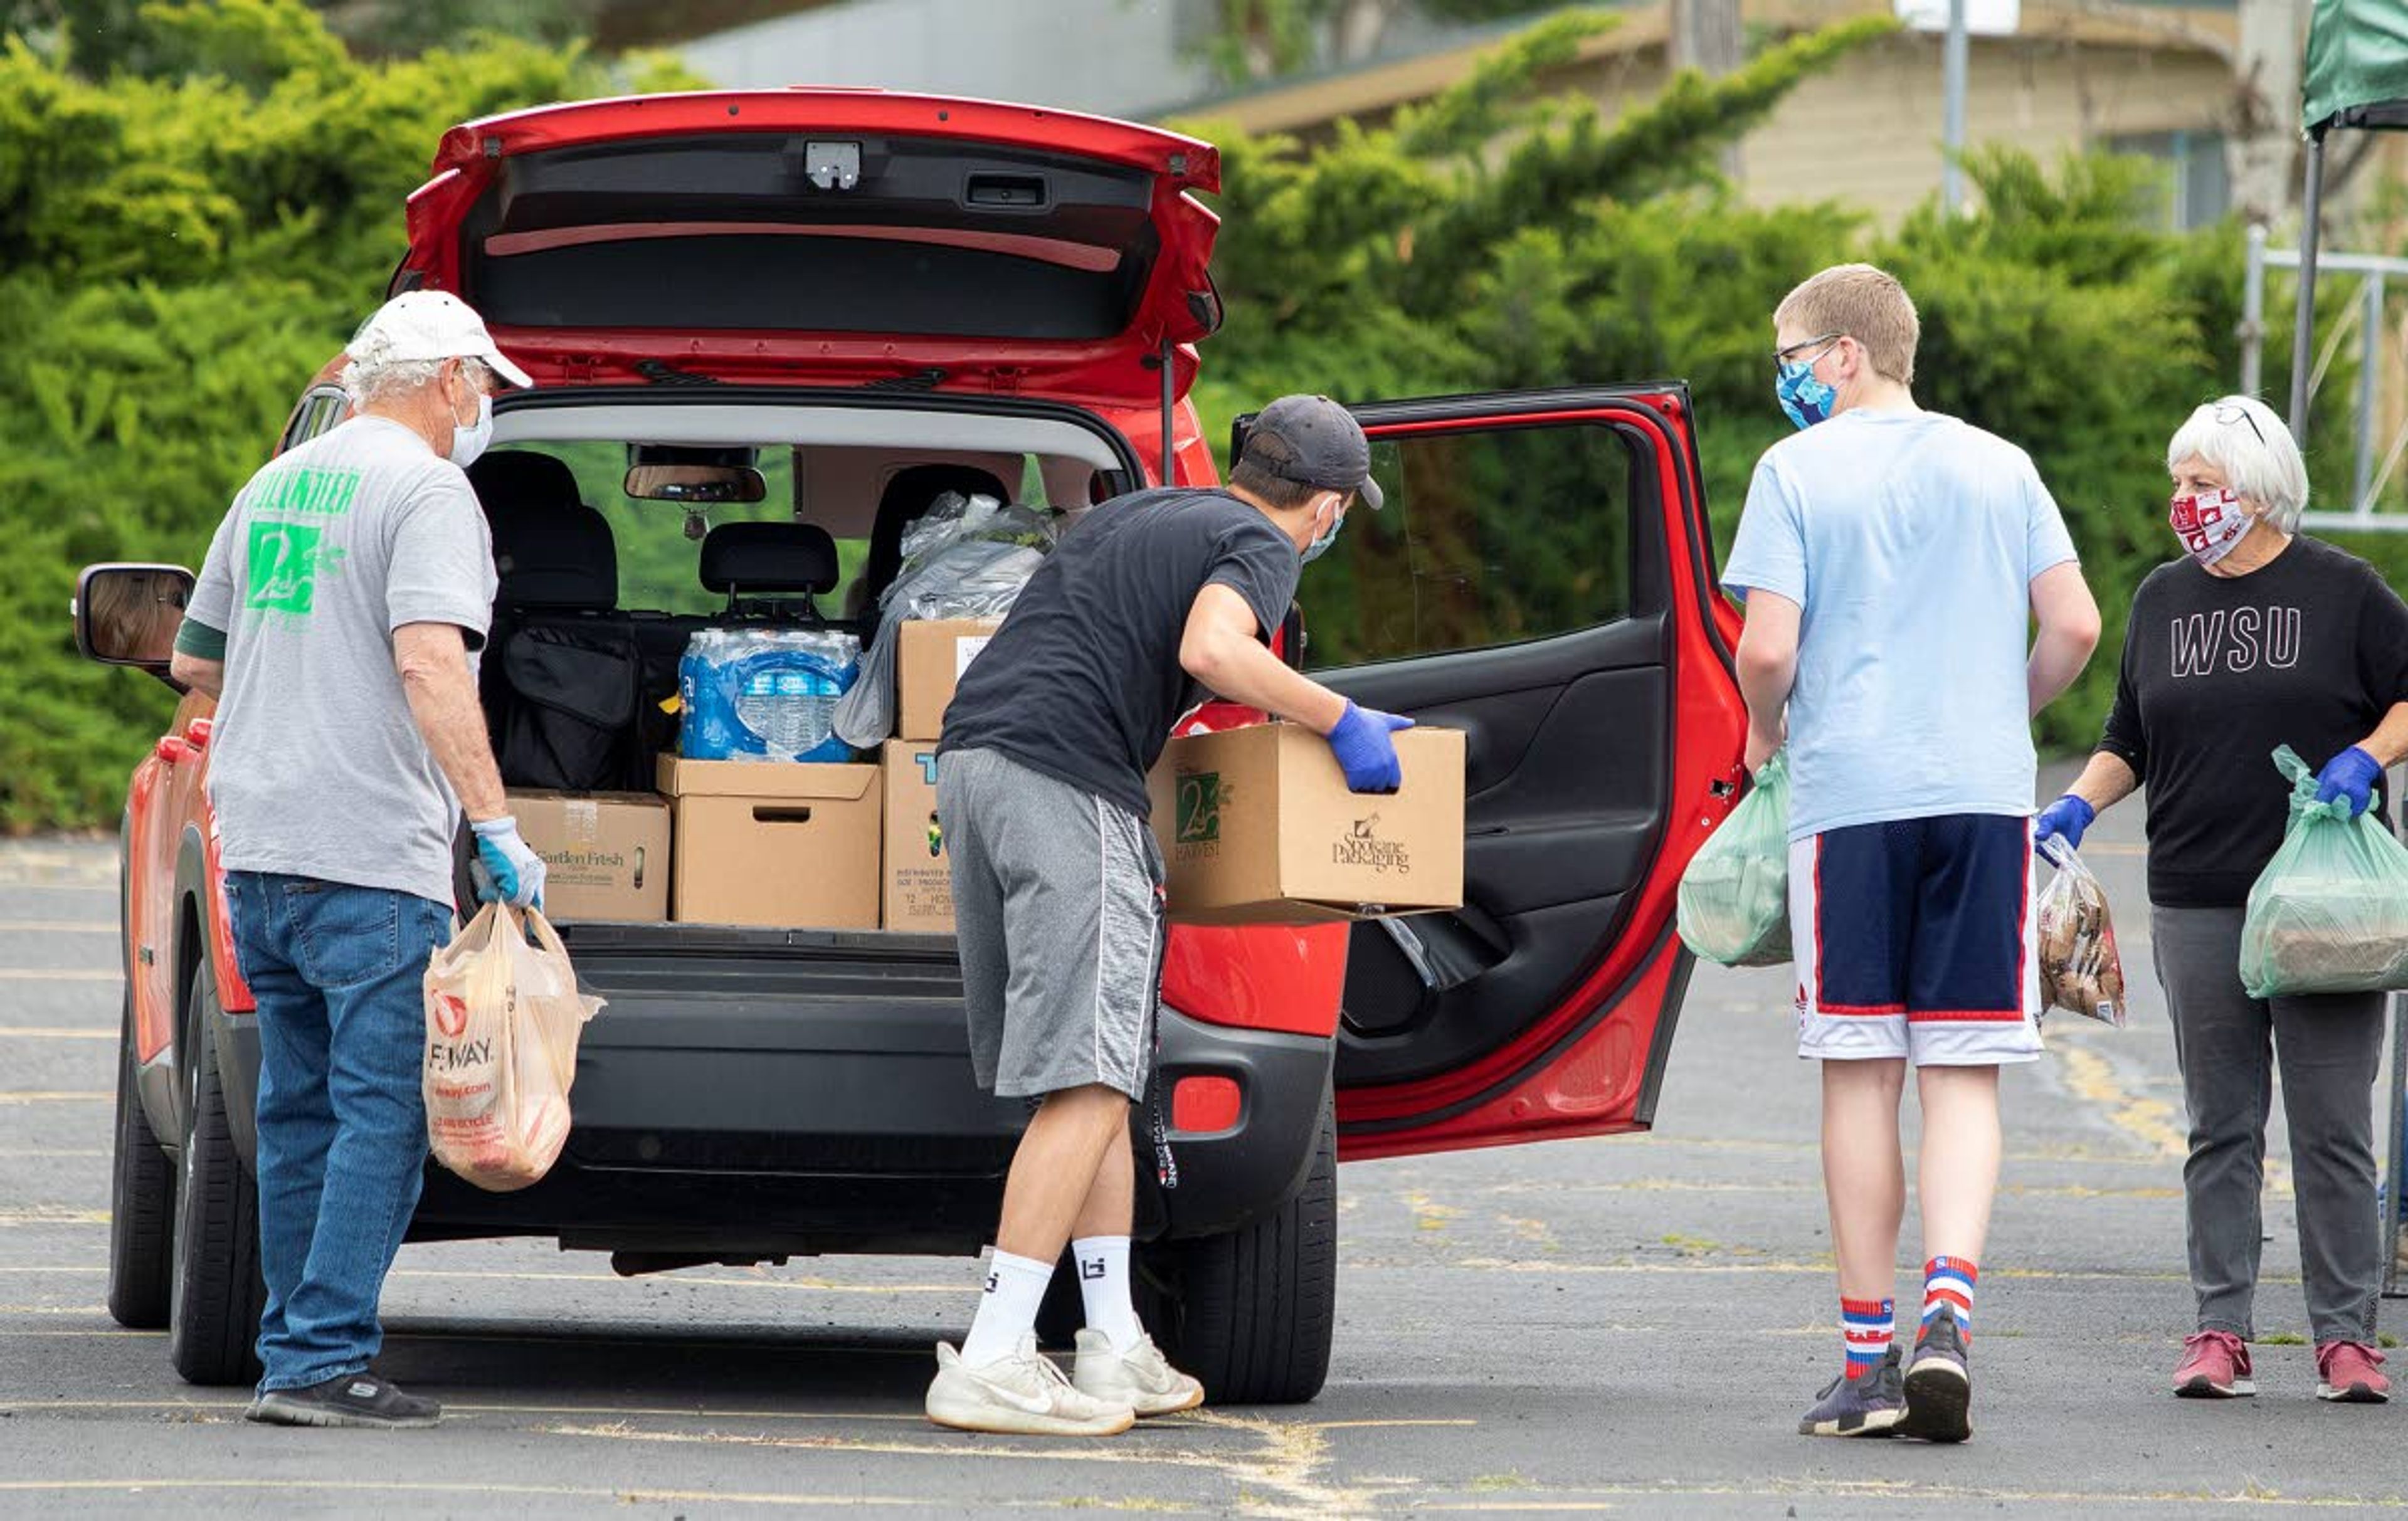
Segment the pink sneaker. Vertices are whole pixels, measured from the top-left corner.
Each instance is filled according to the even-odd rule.
[[[2387,1403],[2390,1382],[2378,1369],[2386,1358],[2373,1346],[2356,1342],[2337,1342],[2319,1344],[2316,1355],[2319,1377],[2318,1399],[2332,1402]]]
[[[2186,1356],[2174,1374],[2174,1393],[2181,1399],[2224,1399],[2255,1396],[2249,1350],[2240,1337],[2224,1330],[2200,1330],[2185,1339]]]

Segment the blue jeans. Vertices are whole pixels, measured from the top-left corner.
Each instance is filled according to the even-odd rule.
[[[232,925],[241,973],[257,999],[262,1062],[257,1099],[259,1212],[266,1299],[259,1343],[262,1392],[308,1386],[365,1370],[382,1345],[378,1309],[381,1288],[420,1197],[428,1141],[421,1087],[424,1045],[422,979],[432,955],[452,935],[452,910],[415,895],[280,875],[234,871],[227,879]]]

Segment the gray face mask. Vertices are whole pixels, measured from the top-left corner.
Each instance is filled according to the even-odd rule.
[[[1336,542],[1345,516],[1342,509],[1334,514],[1328,526],[1305,546],[1301,552],[1301,563],[1310,564],[1326,552]]]

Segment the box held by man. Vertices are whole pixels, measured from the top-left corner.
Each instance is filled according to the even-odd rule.
[[[1295,725],[1268,724],[1173,739],[1149,779],[1154,826],[1168,867],[1168,912],[1174,922],[1221,925],[1326,923],[1457,908],[1463,902],[1466,744],[1462,732],[1414,727],[1395,736],[1404,783],[1394,795],[1352,794],[1322,738]]]
[[[960,678],[1000,626],[1000,620],[962,619],[905,622],[899,629],[896,663],[897,681],[896,736],[907,740],[934,740],[941,735],[944,716]]]

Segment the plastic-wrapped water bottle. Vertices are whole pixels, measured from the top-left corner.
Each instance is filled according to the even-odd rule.
[[[760,628],[706,629],[694,635],[681,667],[681,694],[684,715],[680,753],[690,759],[835,762],[851,760],[853,751],[832,732],[837,703],[859,677],[859,643],[853,635],[823,630]]]

